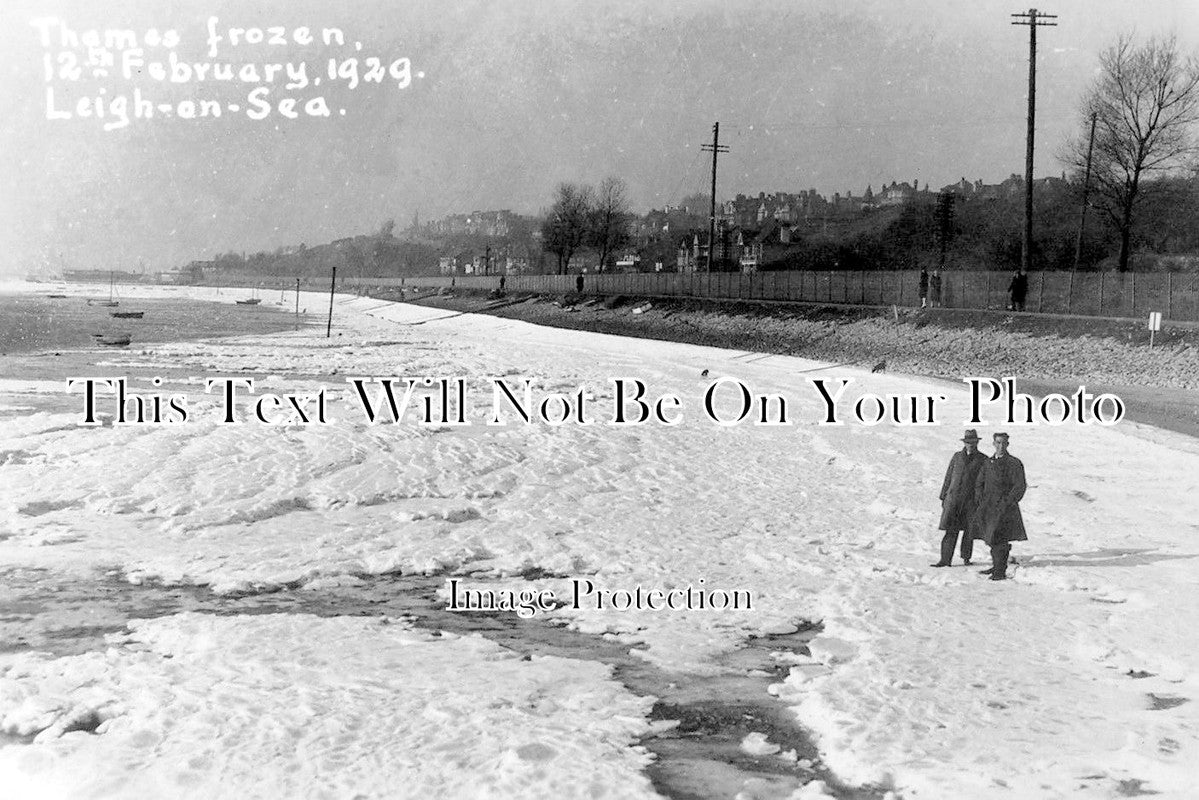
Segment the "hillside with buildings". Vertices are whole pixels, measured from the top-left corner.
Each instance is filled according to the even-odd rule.
[[[814,189],[735,196],[718,203],[712,271],[831,270],[888,270],[940,266],[957,269],[1015,270],[1020,264],[1023,178],[1015,174],[998,184],[966,179],[935,189],[917,180],[867,185],[863,191],[822,195]],[[390,221],[377,231],[311,246],[300,244],[252,254],[228,253],[206,261],[194,261],[162,279],[171,282],[188,282],[233,273],[286,277],[326,276],[334,267],[346,277],[393,277],[431,275],[543,274],[557,271],[559,265],[543,243],[544,213],[537,217],[503,209],[458,213],[423,222],[416,217],[401,231]],[[624,217],[623,246],[610,252],[601,266],[599,249],[582,246],[571,256],[566,272],[688,272],[709,270],[707,197],[693,196],[680,204]],[[1063,174],[1035,181],[1036,220],[1033,261],[1037,269],[1072,269],[1077,254],[1080,269],[1110,269],[1115,234],[1094,212],[1079,242],[1080,188]],[[1152,185],[1135,242],[1134,269],[1195,269],[1199,235],[1192,222],[1199,216],[1199,179],[1161,180]]]

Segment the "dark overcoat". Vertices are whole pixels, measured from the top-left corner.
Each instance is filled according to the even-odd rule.
[[[940,493],[942,504],[942,512],[939,528],[943,530],[959,531],[969,528],[975,507],[975,493],[978,474],[984,463],[989,459],[976,449],[971,455],[964,448],[954,454],[949,464]]]
[[[1027,488],[1023,463],[1009,454],[999,458],[995,457],[987,458],[980,471],[976,483],[976,507],[973,537],[982,539],[989,545],[1014,541],[1026,541],[1027,537],[1018,503],[1022,498]]]
[[[1020,274],[1013,277],[1009,285],[1009,291],[1013,299],[1018,302],[1023,302],[1027,296],[1028,284],[1027,276]]]

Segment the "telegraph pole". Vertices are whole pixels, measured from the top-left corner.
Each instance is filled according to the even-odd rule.
[[[1097,112],[1092,112],[1088,147],[1084,177],[1080,220],[1076,243],[1076,250],[1073,268],[1076,272],[1080,264],[1081,254],[1088,202],[1089,186],[1095,131],[1097,119]]]
[[[336,283],[336,267],[335,264],[332,268],[332,272],[330,290],[330,298],[326,337],[331,338],[331,326],[333,311],[335,287]]]
[[[1022,247],[1022,270],[1027,273],[1031,265],[1033,202],[1033,171],[1036,75],[1036,28],[1042,26],[1057,26],[1056,22],[1046,20],[1056,20],[1058,16],[1041,12],[1031,7],[1028,12],[1010,15],[1015,18],[1010,24],[1030,27],[1028,106],[1025,185],[1025,224]]]
[[[712,152],[712,158],[710,224],[708,244],[709,244],[708,256],[706,271],[711,272],[715,250],[716,204],[717,160],[719,153],[728,153],[730,148],[719,144],[719,121],[713,124],[713,140],[711,145],[704,145],[700,148],[705,152]]]
[[[946,262],[948,243],[952,235],[954,216],[955,195],[951,192],[942,192],[938,197],[936,211],[936,216],[938,224],[940,252],[939,257],[939,269],[944,270]]]

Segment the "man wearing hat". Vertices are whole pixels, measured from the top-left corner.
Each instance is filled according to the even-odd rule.
[[[1011,541],[1026,541],[1027,537],[1018,503],[1026,491],[1025,471],[1022,462],[1008,453],[1009,436],[1005,433],[995,433],[993,439],[995,454],[986,460],[978,475],[975,494],[977,507],[974,522],[974,535],[983,539],[991,548],[992,568],[982,572],[990,575],[990,580],[1005,580]]]
[[[969,565],[972,554],[973,540],[971,521],[975,507],[975,489],[978,475],[987,459],[978,449],[979,436],[974,429],[966,430],[963,440],[964,448],[953,455],[949,464],[941,490],[942,512],[939,528],[945,531],[941,542],[940,559],[933,567],[946,567],[951,566],[955,545],[960,531],[962,535],[960,552],[964,563]]]

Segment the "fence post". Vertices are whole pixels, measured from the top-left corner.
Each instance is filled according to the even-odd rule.
[[[1172,273],[1167,272],[1167,312],[1166,314],[1167,318],[1173,318],[1172,305],[1172,300],[1173,296],[1172,289]]]
[[[1102,270],[1099,274],[1100,279],[1099,282],[1099,307],[1098,312],[1100,316],[1103,316],[1104,296],[1105,274]]]
[[[1072,270],[1069,276],[1066,307],[1066,313],[1070,315],[1072,308],[1072,297],[1074,278],[1074,270]]]
[[[1128,274],[1130,279],[1131,311],[1130,316],[1135,317],[1136,315],[1136,300],[1135,277],[1135,272],[1130,271]]]

